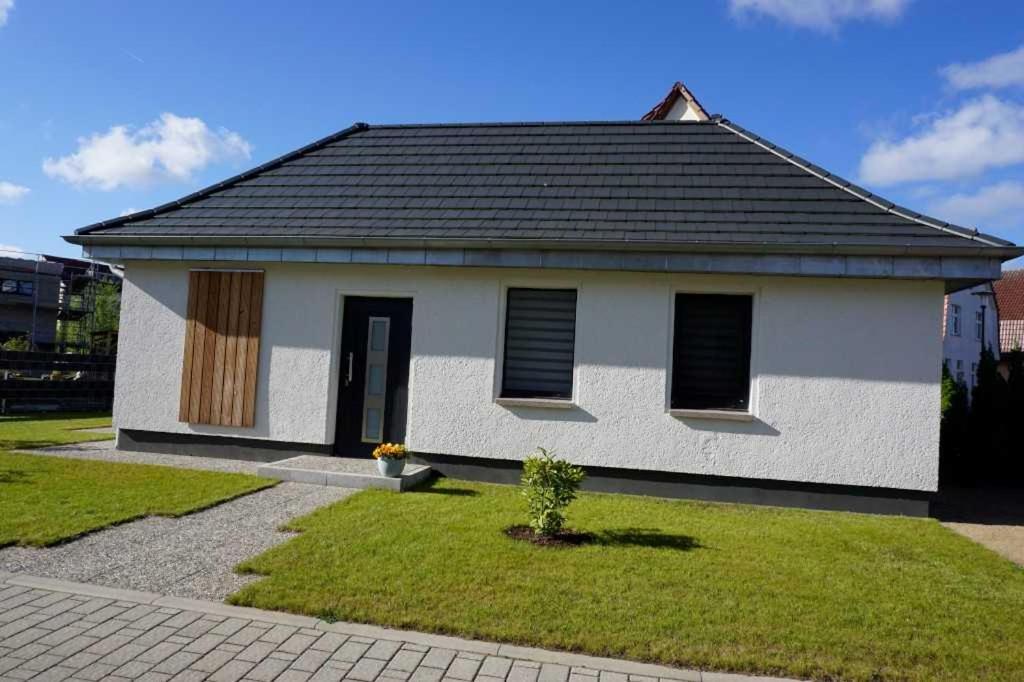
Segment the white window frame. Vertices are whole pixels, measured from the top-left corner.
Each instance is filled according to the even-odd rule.
[[[580,388],[579,361],[581,354],[582,335],[580,331],[580,320],[581,298],[584,292],[580,280],[528,279],[515,278],[501,281],[499,285],[497,313],[497,328],[493,388],[492,399],[493,403],[507,408],[518,407],[528,407],[558,409],[570,409],[578,405]],[[572,390],[570,398],[520,398],[502,397],[502,385],[503,381],[508,290],[520,288],[564,290],[576,290],[575,328],[573,354]]]
[[[984,321],[984,310],[977,310],[975,316],[975,332],[976,340],[980,341],[983,337]]]
[[[666,356],[665,412],[675,418],[688,419],[700,419],[749,422],[756,419],[758,412],[758,383],[760,335],[761,293],[760,288],[744,288],[679,286],[670,288],[668,298],[668,318]],[[739,295],[751,297],[751,320],[748,406],[746,411],[707,409],[673,409],[671,403],[673,372],[675,316],[675,303],[677,294],[697,294]]]
[[[951,336],[961,337],[962,325],[962,309],[959,304],[951,303],[950,306],[949,332]]]

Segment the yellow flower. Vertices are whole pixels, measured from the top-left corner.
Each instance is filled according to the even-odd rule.
[[[376,458],[389,458],[398,459],[406,457],[408,454],[407,448],[403,444],[395,443],[382,443],[375,448],[372,454]]]

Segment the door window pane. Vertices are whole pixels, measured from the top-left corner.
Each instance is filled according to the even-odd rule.
[[[387,343],[387,333],[388,323],[384,320],[375,320],[371,323],[370,344],[370,351],[385,351]]]
[[[383,395],[385,391],[385,369],[383,365],[374,364],[369,367],[368,395],[377,396]]]
[[[378,408],[367,408],[365,412],[364,427],[364,439],[374,442],[381,441],[381,410]]]

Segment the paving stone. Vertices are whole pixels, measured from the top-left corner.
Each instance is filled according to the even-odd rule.
[[[66,626],[58,630],[51,631],[45,636],[35,641],[41,645],[51,647],[57,646],[81,634],[82,629]]]
[[[423,658],[423,662],[421,665],[431,668],[439,668],[443,670],[451,664],[456,652],[451,649],[447,649],[431,648]]]
[[[413,651],[401,650],[394,655],[386,667],[390,670],[395,670],[410,673],[414,671],[424,657],[424,653]]]
[[[218,635],[207,634],[200,637],[184,647],[184,650],[190,652],[204,654],[212,650],[218,645],[224,642],[226,637]]]
[[[35,682],[62,682],[70,678],[75,674],[76,669],[62,666],[56,666],[50,668],[31,678]]]
[[[367,651],[364,656],[368,658],[384,660],[389,660],[402,647],[400,642],[385,640],[378,640]]]
[[[80,651],[64,659],[61,665],[78,670],[92,664],[100,658],[98,655]]]
[[[79,620],[77,614],[69,613],[65,612],[60,614],[48,617],[45,621],[38,622],[38,627],[55,631],[60,630],[73,625],[77,625],[79,630],[83,627]]]
[[[139,661],[129,661],[116,669],[113,674],[118,676],[125,677],[129,679],[136,679],[149,670],[153,664]]]
[[[81,633],[85,635],[102,639],[108,636],[119,632],[125,625],[117,620],[109,620],[99,624],[89,624],[93,626]]]
[[[154,611],[134,621],[133,626],[144,630],[148,630],[164,623],[172,617],[170,615],[156,611]]]
[[[35,608],[27,604],[24,604],[4,612],[0,612],[0,623],[9,623],[25,616],[34,614],[38,612]]]
[[[515,661],[512,665],[510,670],[506,678],[508,682],[538,682],[540,668],[536,665],[525,665],[520,661]]]
[[[85,622],[91,622],[100,623],[115,617],[123,613],[125,609],[111,604],[95,611],[93,611],[85,615],[82,619]]]
[[[213,673],[208,679],[212,682],[236,682],[244,677],[255,665],[255,663],[234,659]]]
[[[131,639],[117,634],[111,634],[88,648],[87,651],[97,654],[106,655],[129,643]]]
[[[6,673],[5,677],[18,680],[25,680],[29,679],[37,674],[35,671],[23,670],[25,669],[17,668]]]
[[[343,669],[338,669],[327,666],[325,666],[312,675],[309,682],[341,682],[345,677],[347,670]]]
[[[308,648],[318,639],[319,635],[314,636],[296,633],[280,644],[277,650],[298,655]]]
[[[628,676],[622,673],[607,671],[599,671],[599,678],[600,682],[628,682]]]
[[[161,642],[151,647],[137,657],[139,660],[156,664],[162,661],[181,650],[181,645],[168,642]]]
[[[200,619],[202,614],[190,611],[182,611],[173,616],[163,623],[163,625],[176,628],[177,629],[184,628],[196,621]]]
[[[275,651],[268,655],[271,658],[282,660],[290,662],[295,660],[298,655],[287,652]]]
[[[191,669],[212,673],[233,659],[233,653],[214,650],[207,653],[200,659],[189,666]]]
[[[12,651],[9,655],[12,658],[24,660],[28,660],[44,653],[48,652],[50,648],[37,643],[29,644]]]
[[[99,680],[113,672],[115,666],[98,662],[90,665],[76,673],[75,677],[80,679],[94,681]]]
[[[171,635],[166,638],[166,641],[184,645],[192,642],[193,638],[184,637],[176,635]]]
[[[29,627],[2,641],[3,646],[14,649],[19,648],[49,634],[49,631],[36,627]]]
[[[316,671],[330,658],[330,653],[313,649],[309,649],[297,657],[293,663],[291,668],[301,671],[312,673]]]
[[[409,679],[409,682],[439,682],[444,674],[444,670],[439,668],[433,668],[420,666],[412,674]]]
[[[209,632],[211,634],[229,637],[242,629],[247,625],[248,621],[237,618],[229,618],[219,624]]]
[[[445,674],[445,677],[461,680],[473,680],[480,666],[481,661],[463,657],[458,655],[450,664]]]
[[[475,682],[504,682],[504,678],[500,677],[491,676],[485,675],[479,675],[475,678]]]
[[[145,646],[151,646],[164,641],[182,644],[186,644],[192,641],[188,638],[179,638],[183,641],[177,641],[174,628],[163,626],[157,626],[133,640],[133,643],[139,644]]]
[[[273,643],[257,641],[251,644],[244,650],[236,656],[237,659],[256,663],[264,659],[274,650],[275,646]]]
[[[276,625],[269,630],[263,633],[260,638],[262,641],[271,642],[277,644],[281,644],[294,634],[298,630],[294,626]]]
[[[40,614],[52,616],[65,613],[75,607],[81,602],[72,598],[65,598],[44,608],[39,611]]]
[[[242,651],[246,648],[245,646],[227,643],[226,642],[218,645],[217,650],[228,651],[232,653],[238,653]]]
[[[209,678],[208,677],[207,673],[187,669],[180,672],[171,678],[171,682],[200,682]]]
[[[95,644],[98,640],[94,638],[83,635],[79,635],[51,649],[51,653],[63,656],[71,656]]]
[[[265,630],[249,624],[228,638],[227,643],[236,644],[247,646],[258,639],[265,631]]]
[[[201,655],[182,651],[178,651],[155,665],[152,669],[156,672],[164,673],[174,675],[189,667],[192,663],[201,658]]]
[[[345,643],[348,638],[344,635],[332,632],[322,633],[320,638],[310,646],[317,650],[326,651],[333,654],[336,651]]]
[[[385,667],[386,661],[382,660],[364,657],[353,665],[346,676],[349,679],[359,680],[362,682],[373,682],[380,673]]]
[[[39,672],[47,669],[56,665],[62,661],[62,657],[51,654],[43,653],[23,662],[20,667],[24,669]]]
[[[157,673],[150,671],[136,678],[136,682],[165,682],[170,679],[169,675]]]
[[[538,682],[565,682],[568,678],[570,670],[568,666],[557,664],[546,663],[541,666],[539,675]]]
[[[288,669],[275,679],[279,682],[305,682],[310,678],[311,673],[301,671],[292,669]]]
[[[274,679],[288,667],[289,662],[271,658],[266,658],[248,672],[245,677],[256,682],[269,682]],[[365,681],[372,682],[372,678]]]
[[[133,643],[130,643],[123,646],[107,655],[102,657],[100,662],[119,666],[137,657],[144,652],[147,651],[147,647]]]
[[[511,667],[512,661],[507,658],[493,656],[489,656],[483,661],[478,674],[482,676],[494,677],[503,679],[509,671]]]
[[[592,677],[598,677],[599,671],[585,667],[573,666],[572,669],[572,673]]]
[[[217,626],[217,623],[206,618],[201,618],[178,630],[177,634],[181,636],[197,638],[205,634]]]
[[[360,659],[366,652],[369,648],[368,644],[354,641],[351,639],[345,643],[332,655],[332,659],[341,660],[354,663]]]

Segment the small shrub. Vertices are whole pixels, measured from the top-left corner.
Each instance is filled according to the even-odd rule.
[[[575,466],[564,460],[555,459],[545,448],[538,448],[539,454],[526,458],[523,465],[522,492],[528,503],[530,526],[536,534],[552,537],[561,531],[565,520],[563,511],[576,497],[576,493],[585,475],[582,468]]]

